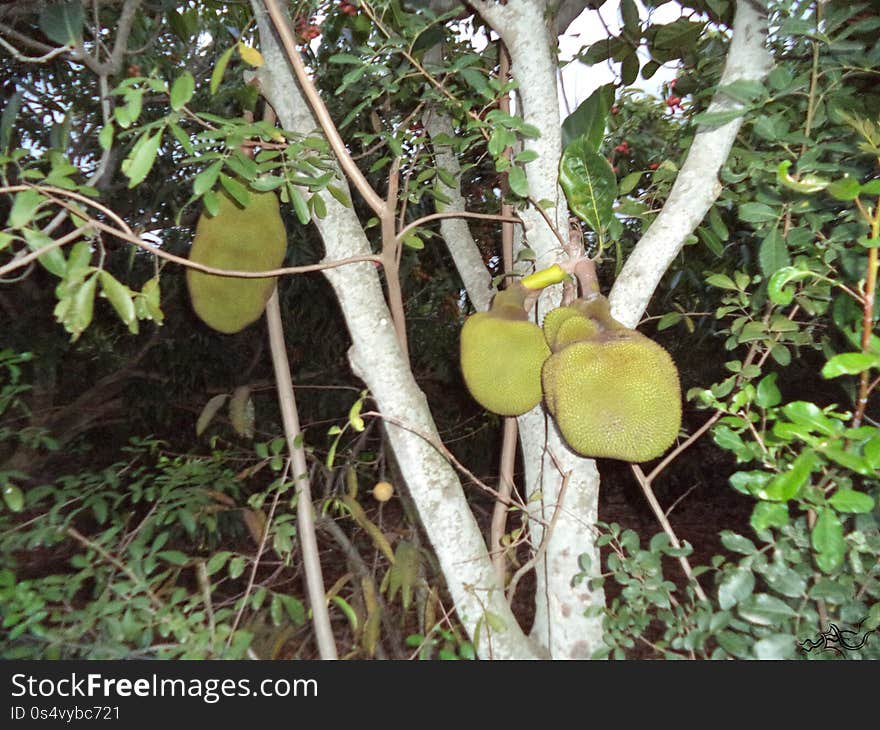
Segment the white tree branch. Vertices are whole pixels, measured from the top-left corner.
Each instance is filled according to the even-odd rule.
[[[683,246],[686,239],[697,227],[721,192],[718,174],[728,155],[744,118],[739,118],[717,127],[701,127],[696,134],[686,159],[663,208],[630,255],[615,283],[610,298],[613,316],[627,326],[635,327],[662,277]],[[730,46],[720,86],[742,79],[763,80],[771,66],[771,57],[766,49],[767,21],[747,0],[738,0]],[[742,105],[728,97],[720,90],[715,93],[708,112],[716,112],[743,109]]]
[[[492,295],[491,278],[466,220],[453,218],[441,220],[441,232],[463,284],[474,307],[479,311],[488,310]],[[461,212],[466,210],[466,204],[460,190],[461,169],[457,158],[449,146],[435,143],[434,141],[434,155],[437,167],[446,170],[459,183],[459,187],[449,187],[438,177],[437,183],[441,193],[451,201],[442,206],[443,212],[451,211]],[[426,113],[423,119],[424,126],[433,142],[440,134],[453,137],[455,133],[450,119],[441,109],[433,108]],[[441,207],[438,202],[438,213]]]
[[[540,653],[520,629],[498,583],[483,538],[467,502],[458,476],[444,457],[418,432],[440,441],[425,396],[416,383],[400,347],[374,266],[360,263],[325,272],[341,306],[353,342],[349,354],[353,370],[364,380],[386,421],[386,430],[394,453],[438,559],[461,622],[471,636],[477,639],[482,658],[526,659],[537,658]],[[251,0],[259,26],[261,49],[266,62],[258,71],[262,89],[285,129],[311,134],[317,126],[259,0]],[[327,215],[315,222],[324,241],[326,258],[334,259],[345,251],[355,255],[370,254],[369,242],[355,213],[324,191]],[[500,618],[506,628],[501,631],[492,629],[485,617],[487,611]]]
[[[580,571],[578,557],[587,553],[596,571],[599,565],[593,526],[598,512],[599,476],[594,461],[570,452],[541,406],[518,418],[527,495],[540,494],[540,500],[531,500],[530,536],[535,550],[548,538],[541,524],[548,524],[559,509],[558,518],[536,569],[536,612],[531,635],[556,658],[586,659],[601,646],[602,628],[600,619],[584,617],[586,608],[605,601],[602,589],[592,591],[586,581],[574,589],[570,580]],[[562,151],[560,114],[557,90],[556,28],[548,0],[510,0],[505,4],[478,0],[474,6],[504,41],[511,58],[511,71],[516,82],[523,120],[541,130],[539,139],[525,139],[525,147],[539,154],[536,160],[525,165],[530,195],[535,201],[550,200],[556,205],[545,211],[565,240],[569,237],[567,204],[558,183],[558,166]],[[531,206],[519,213],[526,224],[526,238],[535,252],[537,269],[548,266],[568,256],[538,210]],[[561,286],[544,292],[539,301],[539,317],[560,302]],[[563,495],[563,480],[569,479]]]

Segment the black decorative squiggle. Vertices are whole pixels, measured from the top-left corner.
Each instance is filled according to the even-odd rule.
[[[816,649],[823,651],[833,651],[841,656],[845,656],[845,651],[857,651],[866,645],[869,636],[877,631],[876,629],[868,630],[862,636],[860,629],[866,618],[864,618],[856,625],[855,630],[847,629],[839,629],[836,624],[831,623],[826,631],[818,633],[817,640],[805,639],[800,642],[801,650],[808,653]]]

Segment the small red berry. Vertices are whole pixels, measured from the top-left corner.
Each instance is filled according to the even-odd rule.
[[[619,111],[619,109],[617,105],[613,105],[610,110],[612,114],[616,115]]]
[[[621,144],[617,145],[614,149],[614,151],[623,154],[629,154],[631,151],[629,147],[628,143],[625,139]]]
[[[649,169],[653,171],[654,170],[658,169],[659,165],[659,163],[652,163],[649,165]]]

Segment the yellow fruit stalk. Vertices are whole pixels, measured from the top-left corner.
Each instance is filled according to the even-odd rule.
[[[607,300],[602,296],[587,301],[581,300],[548,313],[544,323],[544,332],[553,353],[543,365],[542,381],[545,400],[561,434],[572,449],[585,456],[618,459],[633,462],[647,461],[663,454],[677,437],[681,422],[681,396],[678,372],[672,359],[662,347],[638,332],[625,327],[610,316]]]
[[[461,367],[465,382],[473,398],[488,410],[501,415],[513,416],[528,412],[541,401],[541,367],[550,353],[541,329],[528,319],[523,307],[528,290],[516,282],[496,295],[489,311],[473,314],[466,320],[461,333],[460,349]]]
[[[219,209],[216,215],[210,216],[204,211],[200,217],[189,258],[193,261],[219,269],[247,271],[263,271],[281,267],[286,252],[287,236],[280,213],[278,200],[274,193],[251,193],[248,206],[242,207],[225,193],[219,196]],[[219,332],[230,334],[240,331],[261,317],[276,282],[276,277],[256,278],[237,278],[212,275],[188,269],[186,277],[193,309],[202,321]]]

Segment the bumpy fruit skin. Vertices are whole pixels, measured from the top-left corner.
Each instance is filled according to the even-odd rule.
[[[218,213],[212,217],[205,212],[200,216],[189,258],[193,261],[221,269],[249,271],[261,271],[280,267],[284,259],[287,243],[287,237],[275,193],[250,193],[249,204],[243,208],[225,194],[221,195]],[[261,317],[276,282],[276,277],[251,279],[223,277],[188,269],[186,277],[193,309],[202,321],[219,332],[230,334],[240,331]]]
[[[517,294],[508,289],[498,295],[489,311],[470,315],[462,328],[460,346],[461,367],[465,382],[473,398],[489,411],[506,416],[515,416],[529,411],[541,401],[541,367],[550,353],[541,329],[527,318],[520,299],[517,306]]]
[[[577,315],[564,314],[556,315],[562,322],[551,321],[554,354],[544,363],[542,381],[546,403],[562,435],[571,448],[584,456],[640,462],[656,458],[666,451],[678,435],[681,421],[681,393],[677,369],[669,354],[659,345],[637,332],[626,328],[611,318],[604,297],[590,303],[576,302]],[[587,336],[577,339],[578,332],[584,332]]]

